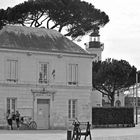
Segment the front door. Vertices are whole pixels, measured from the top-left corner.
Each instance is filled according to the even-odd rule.
[[[50,116],[49,118],[50,114],[50,100],[48,99],[37,99],[37,125],[38,129],[48,129],[49,127],[49,120]]]

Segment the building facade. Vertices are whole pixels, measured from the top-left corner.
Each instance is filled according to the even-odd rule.
[[[71,41],[66,38],[57,32],[52,30],[48,30],[40,27],[40,29],[16,26],[5,26],[0,32],[0,124],[2,125],[6,124],[6,113],[8,109],[14,112],[17,110],[20,112],[21,116],[28,116],[33,118],[37,123],[38,129],[46,129],[67,128],[74,118],[77,118],[81,121],[91,121],[91,103],[90,98],[92,87],[92,61],[95,56],[90,54]]]

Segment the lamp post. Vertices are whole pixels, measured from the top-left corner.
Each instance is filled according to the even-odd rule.
[[[135,99],[136,103],[136,124],[138,124],[138,72],[136,72],[136,101]]]
[[[139,100],[138,91],[138,82],[140,71],[140,70],[138,71],[136,71],[136,124],[138,124],[138,98]]]

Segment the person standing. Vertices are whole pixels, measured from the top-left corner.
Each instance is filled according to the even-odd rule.
[[[19,111],[16,111],[15,117],[16,125],[17,125],[17,129],[19,129],[20,118],[20,114]]]
[[[13,113],[10,112],[10,110],[7,110],[7,114],[6,117],[9,129],[12,130],[13,130],[12,121]]]

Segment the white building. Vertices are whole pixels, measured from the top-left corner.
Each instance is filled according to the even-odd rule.
[[[114,106],[117,107],[124,107],[125,105],[125,98],[126,94],[125,96],[124,92],[118,92],[120,93],[116,93],[114,97],[115,101],[114,102]],[[105,107],[110,107],[111,106],[111,102],[110,101],[106,95],[103,95],[102,100],[102,105]]]
[[[5,26],[0,32],[0,124],[2,125],[6,124],[5,116],[7,109],[15,110],[19,110],[21,116],[31,116],[37,123],[38,129],[47,129],[66,128],[72,119],[76,117],[81,121],[91,121],[91,107],[90,98],[92,87],[92,62],[95,55],[91,55],[74,43],[56,31],[42,28],[32,28],[17,26]]]
[[[89,41],[90,42],[86,43],[86,49],[90,54],[95,55],[96,55],[95,59],[92,61],[101,61],[102,59],[102,53],[104,49],[104,44],[100,42],[99,28],[97,26],[97,29],[96,27],[90,35]],[[102,105],[102,93],[94,89],[93,90],[91,94],[91,106],[94,107],[101,107]]]

